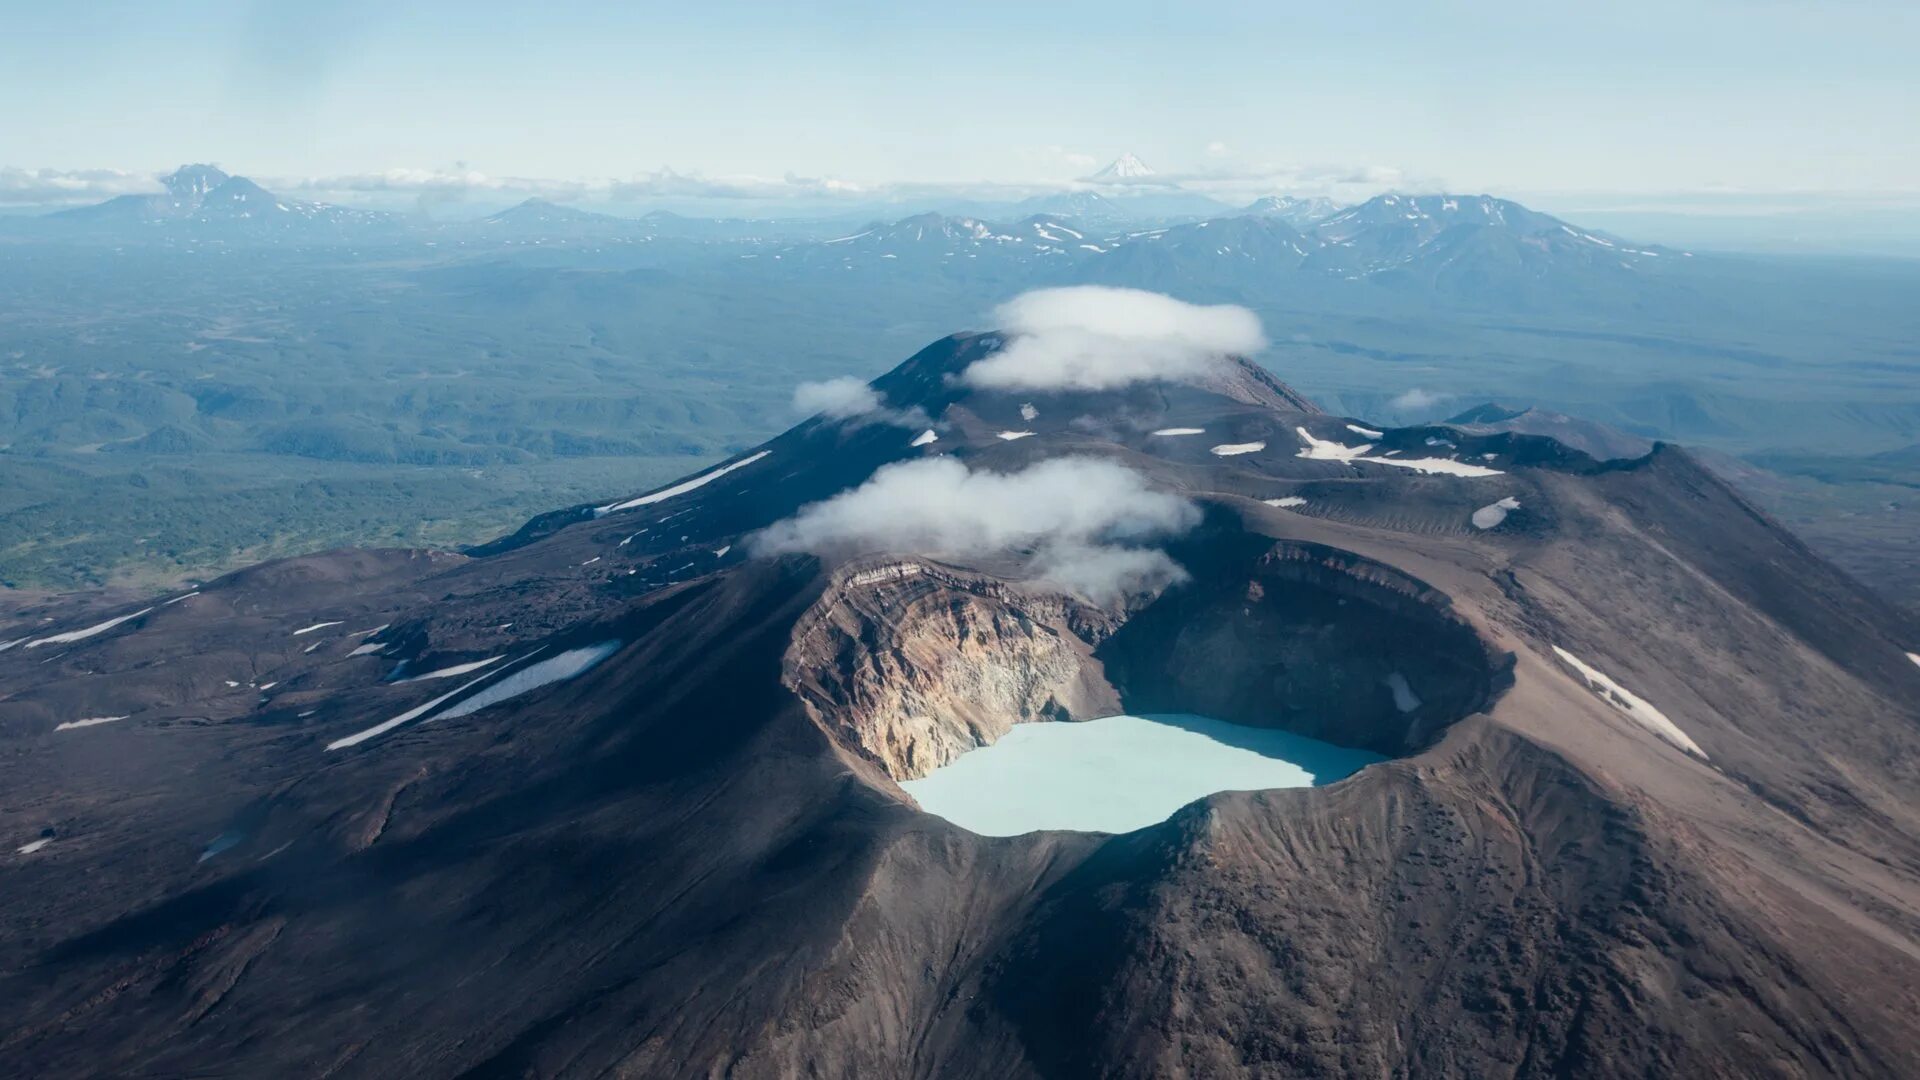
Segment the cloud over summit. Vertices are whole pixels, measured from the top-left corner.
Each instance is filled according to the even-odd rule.
[[[800,383],[793,393],[793,405],[796,411],[806,415],[820,414],[830,419],[839,419],[872,412],[882,405],[880,395],[867,383],[853,376],[842,376],[821,381]]]
[[[1174,381],[1202,376],[1229,355],[1254,353],[1267,344],[1257,315],[1235,305],[1194,305],[1150,291],[1099,286],[1075,286],[1029,291],[996,309],[996,322],[1012,336],[1000,351],[969,366],[961,377],[967,384],[992,389],[1104,390],[1145,381]]]
[[[963,557],[1027,551],[1033,574],[1043,582],[1099,600],[1180,580],[1184,572],[1153,542],[1187,531],[1200,521],[1200,510],[1184,498],[1150,488],[1141,474],[1115,463],[1089,458],[1058,458],[1041,462],[1015,473],[976,472],[953,458],[930,458],[883,467],[859,487],[802,509],[796,516],[765,529],[751,542],[763,554],[802,552],[843,555],[889,553]]]

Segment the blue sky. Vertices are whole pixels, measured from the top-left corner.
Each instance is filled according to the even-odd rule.
[[[677,177],[806,187],[826,178],[869,193],[904,185],[1013,186],[1066,182],[1129,150],[1164,172],[1236,190],[1440,189],[1617,197],[1684,192],[1904,196],[1920,192],[1920,3],[1841,0],[1822,2],[1401,3],[1339,4],[987,3],[424,3],[0,2],[0,167],[17,203],[114,187],[111,169],[143,178],[187,160],[209,160],[258,178],[305,179],[321,190],[538,181],[594,184],[672,169]]]

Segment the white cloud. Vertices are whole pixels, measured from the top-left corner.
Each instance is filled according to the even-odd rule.
[[[0,167],[0,205],[58,205],[96,202],[124,194],[158,194],[165,190],[154,175],[107,169],[60,170]]]
[[[666,167],[623,177],[547,177],[493,174],[461,162],[434,168],[401,167],[369,172],[299,176],[249,175],[269,190],[333,201],[375,201],[402,195],[426,203],[455,202],[468,198],[628,201],[705,200],[781,205],[923,202],[931,200],[1012,200],[1064,191],[1091,190],[1202,194],[1234,204],[1277,191],[1354,201],[1387,190],[1439,190],[1439,184],[1392,167],[1250,163],[1229,144],[1214,141],[1205,150],[1214,167],[1190,172],[1164,172],[1110,184],[1094,184],[1068,177],[1082,175],[1100,163],[1094,156],[1064,145],[1034,147],[1019,152],[1028,178],[989,180],[862,181],[805,175],[709,174]],[[73,170],[0,168],[0,205],[58,205],[98,201],[117,194],[160,192],[155,175],[108,169]]]
[[[628,199],[670,196],[728,199],[781,199],[808,196],[850,197],[871,194],[868,186],[846,180],[802,176],[790,173],[776,179],[750,175],[710,177],[697,173],[680,173],[667,167],[655,172],[636,174],[626,180],[614,181],[607,189],[613,199]]]
[[[794,390],[793,405],[796,411],[808,416],[819,414],[831,419],[840,419],[872,412],[881,406],[881,397],[868,383],[851,376],[843,376],[822,381],[802,383]]]
[[[1013,336],[998,352],[967,367],[961,378],[971,385],[1000,389],[1108,389],[1136,382],[1179,380],[1201,376],[1230,354],[1251,354],[1267,344],[1257,315],[1234,305],[1200,306],[1144,290],[1092,286],[1032,290],[999,307],[995,313],[997,324]]]
[[[804,383],[796,387],[792,400],[795,411],[805,416],[818,415],[831,420],[857,420],[860,424],[872,423],[911,428],[944,427],[935,421],[918,405],[901,410],[887,407],[881,394],[868,384],[851,375],[821,381]]]
[[[858,488],[802,509],[795,517],[765,529],[751,541],[760,554],[800,552],[843,555],[883,553],[962,557],[1024,552],[1035,580],[1100,600],[1181,580],[1185,572],[1152,543],[1193,528],[1201,512],[1185,498],[1151,489],[1141,474],[1115,463],[1089,458],[1055,458],[1014,473],[975,472],[956,459],[943,457],[899,463],[882,468]]]
[[[539,196],[559,202],[594,197],[618,201],[662,197],[682,197],[739,200],[778,200],[799,197],[863,196],[871,192],[867,186],[843,180],[787,175],[778,178],[747,175],[711,177],[697,172],[680,172],[667,167],[622,178],[566,179],[494,175],[460,164],[445,169],[398,168],[369,173],[287,178],[262,178],[260,182],[271,190],[334,194],[404,194],[453,200],[470,194],[491,194],[509,197]]]
[[[1401,411],[1417,411],[1431,408],[1453,398],[1452,394],[1427,390],[1420,388],[1412,388],[1389,400],[1389,407]]]

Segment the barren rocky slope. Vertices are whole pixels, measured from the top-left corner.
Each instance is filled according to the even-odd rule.
[[[1379,431],[1323,413],[1248,364],[1196,383],[1035,394],[975,390],[951,377],[1004,343],[988,334],[942,340],[874,384],[891,414],[919,409],[938,436],[868,417],[813,420],[661,497],[558,510],[474,552],[344,551],[259,566],[178,596],[83,610],[47,603],[0,630],[0,1071],[11,1075],[684,1076],[1915,1075],[1920,1063],[1920,629],[1809,552],[1678,449],[1604,464],[1543,437],[1434,427]],[[758,556],[749,536],[900,461],[944,454],[998,472],[1072,454],[1119,462],[1202,506],[1200,524],[1167,546],[1188,580],[1116,598],[1077,597],[1033,579],[1022,557],[959,559],[921,552]],[[1117,709],[1190,709],[1375,750],[1392,758],[1330,787],[1213,795],[1140,832],[981,838],[919,811],[897,785],[1022,722],[1081,719]]]

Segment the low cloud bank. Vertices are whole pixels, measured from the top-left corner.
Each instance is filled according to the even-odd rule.
[[[819,414],[831,419],[841,419],[875,411],[881,407],[881,396],[867,383],[855,377],[843,376],[822,381],[802,383],[794,390],[793,405],[796,411],[806,415]]]
[[[887,407],[881,394],[866,382],[850,375],[814,382],[803,383],[795,388],[792,403],[795,411],[804,416],[820,416],[830,420],[857,420],[863,423],[885,424],[897,427],[922,428],[937,425],[920,406],[901,409]]]
[[[1030,552],[1030,568],[1037,579],[1101,602],[1182,579],[1185,573],[1155,542],[1191,529],[1200,519],[1200,510],[1185,498],[1151,489],[1139,473],[1114,463],[1088,458],[1056,458],[1015,473],[976,472],[951,457],[898,463],[879,470],[860,487],[804,508],[795,516],[755,535],[752,546],[760,554],[803,552],[844,555],[886,553],[965,557],[1010,552]]]
[[[995,311],[996,322],[1012,336],[1000,351],[967,367],[961,378],[970,385],[993,389],[1104,390],[1144,381],[1172,381],[1200,377],[1230,354],[1251,354],[1267,344],[1257,315],[1235,305],[1201,306],[1144,290],[1095,286],[1077,286],[1028,291]]]
[[[1388,403],[1390,408],[1403,411],[1417,411],[1431,409],[1451,399],[1454,396],[1448,393],[1431,391],[1420,388],[1412,388],[1392,398]]]
[[[0,167],[0,205],[44,205],[55,206],[91,203],[126,194],[158,194],[166,189],[153,175],[109,169],[60,170]]]

